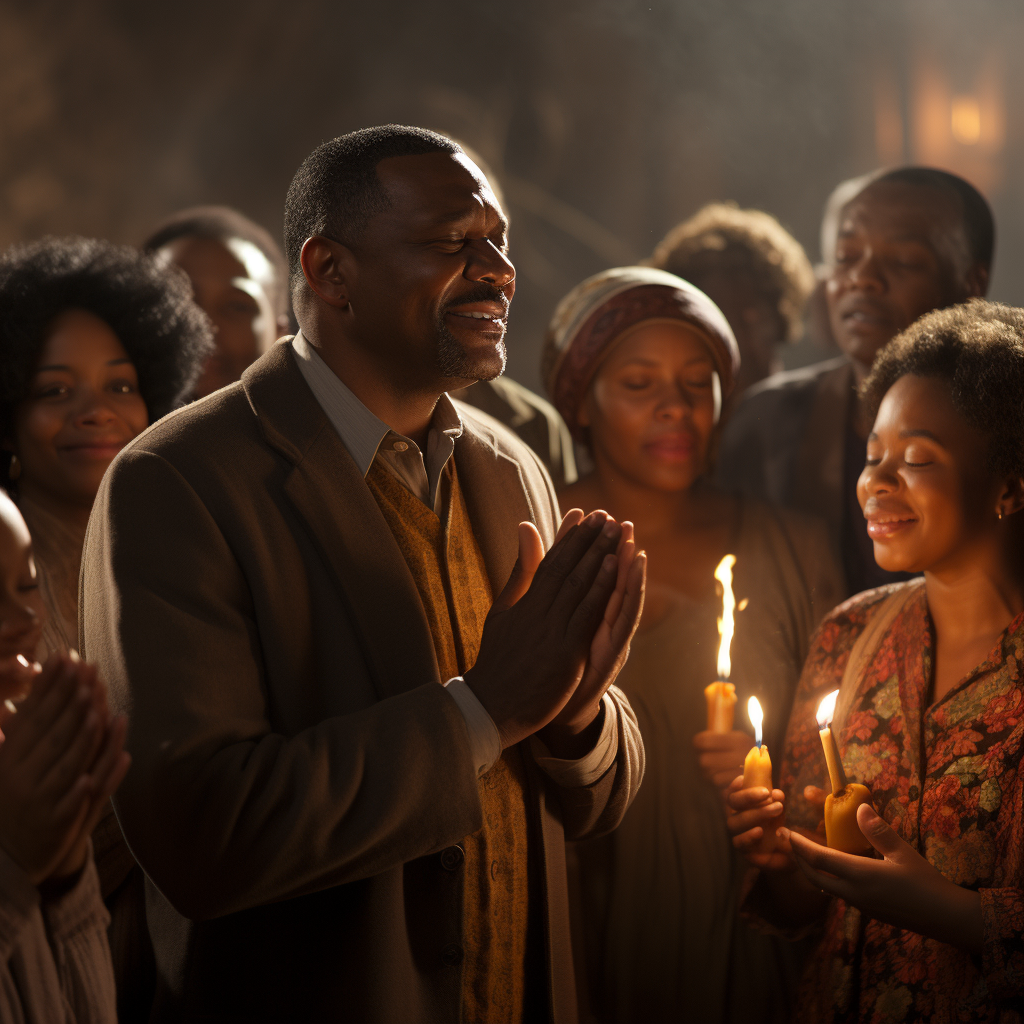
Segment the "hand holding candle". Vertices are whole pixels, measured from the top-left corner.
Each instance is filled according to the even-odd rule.
[[[871,845],[857,824],[857,808],[864,803],[870,804],[871,798],[870,791],[861,784],[848,782],[831,725],[839,690],[835,690],[820,701],[816,716],[833,792],[826,797],[824,815],[827,844],[829,848],[849,853],[865,853],[871,849]]]

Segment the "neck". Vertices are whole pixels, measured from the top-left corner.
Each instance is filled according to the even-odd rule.
[[[643,485],[625,476],[596,453],[595,458],[596,470],[593,477],[594,484],[606,511],[619,521],[628,520],[633,521],[645,544],[675,533],[692,529],[699,520],[711,487],[706,481],[699,479],[687,489],[680,491],[664,491]]]
[[[26,501],[52,516],[73,531],[85,531],[92,508],[91,503],[85,504],[69,503],[55,498],[49,493],[34,486],[33,482],[25,480],[20,482],[19,491],[20,500]]]
[[[1015,543],[1008,524],[1003,530],[1005,543],[991,546],[991,550],[973,552],[970,559],[962,559],[959,564],[939,567],[924,574],[929,608],[938,641],[944,643],[957,643],[997,636],[1024,610],[1024,562],[1020,545]]]
[[[303,335],[333,372],[366,407],[393,430],[410,438],[421,448],[425,447],[435,407],[445,388],[442,381],[426,383],[415,379],[415,372],[368,352],[348,339],[329,335],[315,324],[303,328]]]

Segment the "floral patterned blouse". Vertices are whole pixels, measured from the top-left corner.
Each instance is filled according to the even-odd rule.
[[[874,806],[897,833],[949,879],[981,893],[984,939],[981,956],[866,917],[840,899],[831,900],[821,943],[803,978],[800,1017],[808,1021],[1024,1021],[1024,784],[1020,770],[1024,729],[1024,613],[1012,621],[984,662],[965,677],[939,703],[927,705],[935,640],[923,586],[911,583],[880,588],[853,597],[830,614],[816,633],[799,685],[788,732],[781,776],[789,823],[814,829],[822,816],[802,795],[805,785],[827,786],[827,771],[814,714],[821,697],[840,685],[854,642],[896,586],[916,586],[920,591],[908,600],[886,631],[837,739],[848,777],[870,788]]]

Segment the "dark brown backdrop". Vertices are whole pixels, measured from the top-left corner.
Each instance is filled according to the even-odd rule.
[[[206,201],[235,204],[279,234],[283,196],[293,170],[316,142],[358,127],[394,119],[452,133],[477,147],[503,179],[513,221],[513,256],[520,274],[510,336],[510,372],[537,387],[537,356],[545,322],[558,296],[588,273],[645,255],[666,228],[710,199],[732,199],[776,213],[817,258],[820,210],[834,183],[884,162],[917,159],[962,171],[983,188],[996,206],[1000,230],[993,296],[1024,303],[1024,204],[1019,186],[1024,131],[1021,95],[1024,6],[1010,0],[863,0],[855,5],[803,0],[589,0],[519,0],[509,4],[293,0],[15,3],[0,0],[0,244],[49,232],[78,232],[137,242],[156,218],[182,205]]]

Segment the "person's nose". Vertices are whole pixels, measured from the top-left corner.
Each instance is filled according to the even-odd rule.
[[[514,289],[516,274],[515,267],[504,252],[488,239],[482,239],[472,246],[472,258],[466,269],[466,275],[469,279],[490,284],[502,290],[507,290],[510,286]]]
[[[900,479],[897,469],[897,460],[885,453],[878,462],[872,465],[865,464],[858,482],[858,491],[862,491],[865,499],[872,496],[877,497],[892,494],[900,488]]]
[[[692,397],[686,388],[672,383],[664,388],[655,409],[656,418],[666,422],[680,421],[692,414],[694,405]]]
[[[89,388],[82,391],[74,416],[75,426],[104,426],[115,419],[116,415],[105,392],[94,388]]]
[[[866,247],[855,262],[847,268],[846,275],[849,285],[860,290],[873,292],[885,290],[885,278],[882,267],[871,247]]]

